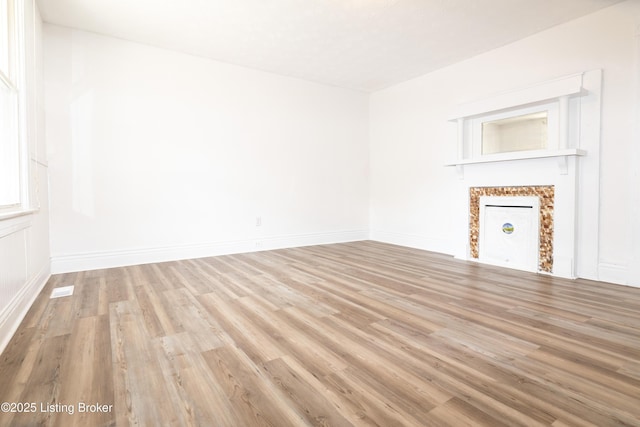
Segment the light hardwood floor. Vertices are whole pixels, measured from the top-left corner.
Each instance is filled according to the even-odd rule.
[[[304,425],[455,426],[640,426],[640,289],[580,280],[572,281],[458,261],[446,256],[374,242],[356,242],[173,262],[53,276],[0,359],[0,402],[37,403],[34,413],[0,413],[0,425],[35,425],[86,426],[103,425],[300,426]],[[70,284],[77,288],[72,297],[49,300],[52,288]],[[81,403],[113,405],[106,413],[80,412]]]

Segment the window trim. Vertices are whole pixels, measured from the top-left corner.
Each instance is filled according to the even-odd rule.
[[[30,198],[29,163],[29,143],[28,139],[27,76],[25,24],[26,17],[24,3],[16,0],[6,0],[8,27],[12,29],[7,38],[9,55],[8,62],[8,76],[0,69],[0,78],[5,86],[17,96],[16,105],[16,130],[15,135],[17,139],[17,164],[15,165],[18,184],[18,202],[0,206],[0,221],[7,219],[29,214],[34,212]]]

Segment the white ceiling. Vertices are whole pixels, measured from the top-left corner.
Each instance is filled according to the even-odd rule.
[[[192,54],[275,73],[357,90],[372,91],[398,83],[517,40],[616,3],[621,0],[37,0],[44,21]]]

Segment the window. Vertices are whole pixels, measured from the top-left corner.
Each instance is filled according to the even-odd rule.
[[[19,7],[21,3],[13,0],[0,0],[0,214],[9,211],[19,210],[22,206],[21,193],[21,155],[25,152],[21,148],[20,125],[20,105],[23,82],[22,74],[24,68],[21,63],[23,56],[22,38],[19,30],[21,22],[18,18],[20,12]]]

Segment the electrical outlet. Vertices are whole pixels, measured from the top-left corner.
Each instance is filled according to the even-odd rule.
[[[262,224],[262,219],[259,215],[257,218],[256,216],[256,223],[255,221],[256,227],[260,227]]]

